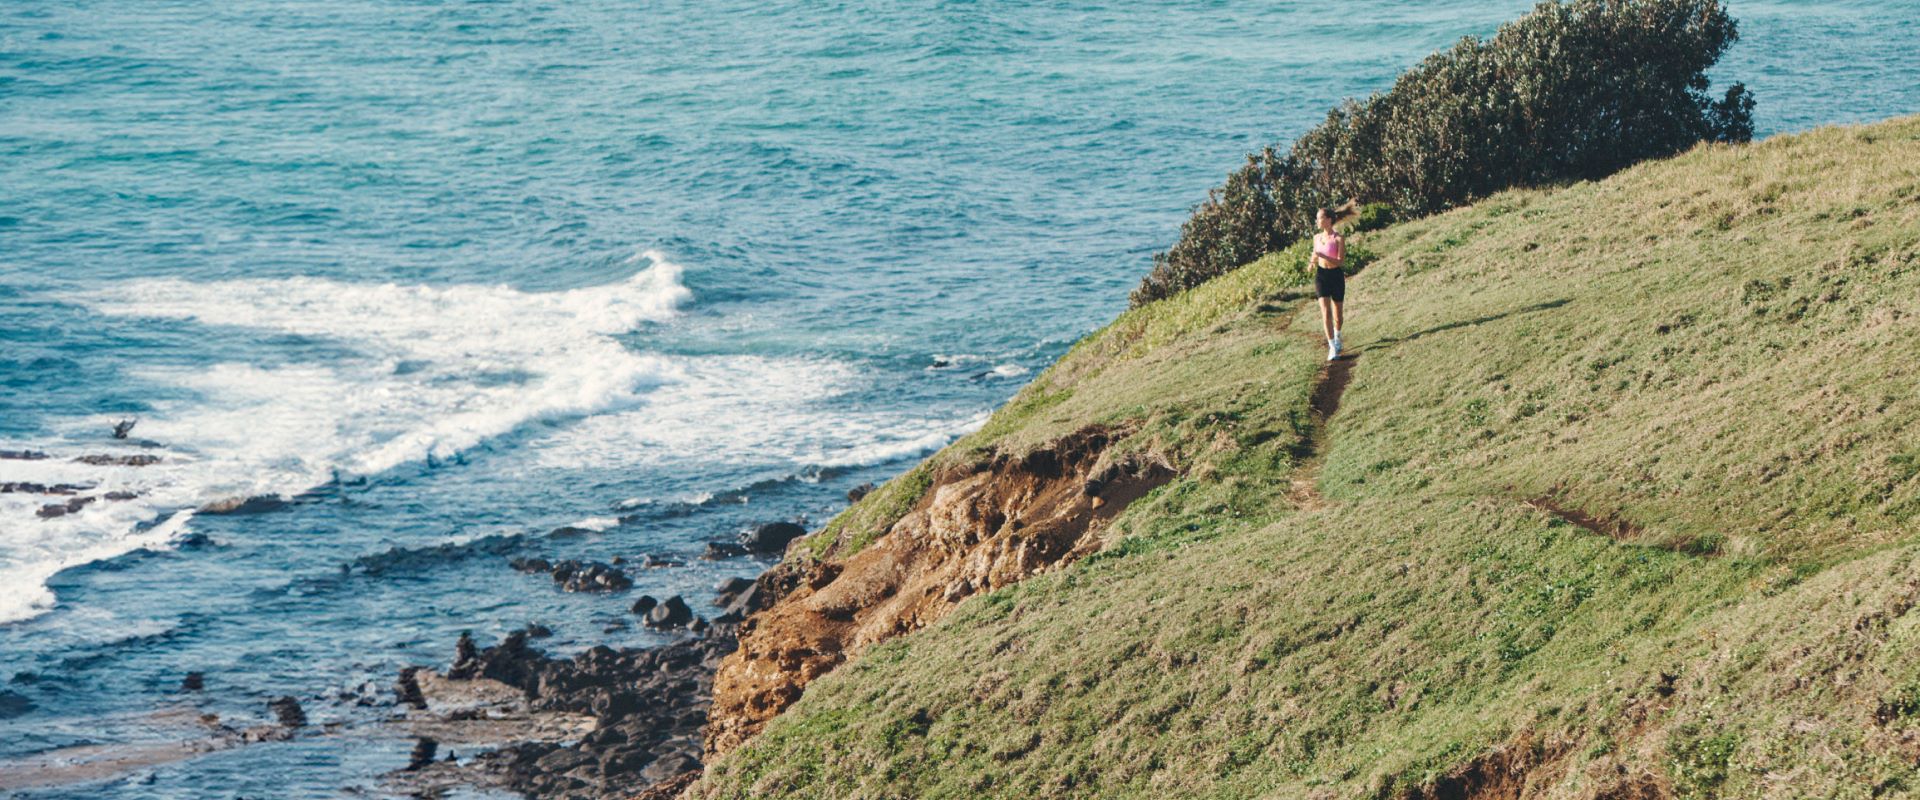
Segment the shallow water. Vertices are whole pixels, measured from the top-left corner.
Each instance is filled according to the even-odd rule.
[[[1120,310],[1152,251],[1170,242],[1186,209],[1250,148],[1303,131],[1338,99],[1379,89],[1420,56],[1523,12],[1530,2],[1361,3],[1325,8],[1264,4],[1043,4],[486,3],[250,0],[222,3],[13,0],[0,9],[0,450],[44,450],[46,461],[0,460],[0,482],[72,483],[138,494],[42,521],[40,495],[0,493],[0,692],[0,760],[78,743],[152,740],[186,734],[153,714],[184,705],[242,723],[263,721],[268,696],[300,695],[315,719],[364,723],[385,713],[350,699],[363,682],[387,693],[401,664],[445,662],[461,629],[488,639],[533,620],[553,627],[552,649],[653,641],[624,610],[634,593],[704,595],[718,578],[758,570],[751,561],[638,572],[627,596],[570,596],[505,566],[507,557],[690,556],[758,520],[827,518],[855,484],[881,480],[970,427],[1075,339]],[[1733,4],[1747,35],[1715,72],[1753,87],[1763,134],[1920,111],[1920,22],[1911,1]],[[336,796],[343,787],[378,794],[378,774],[405,763],[409,742],[367,733],[245,748],[30,797]],[[300,496],[293,506],[249,516],[190,515],[208,501],[270,493]],[[152,467],[89,466],[69,459],[91,453],[161,455]],[[204,698],[175,691],[186,671],[207,672]],[[106,436],[120,418],[139,419],[128,443]],[[593,531],[555,539],[546,532],[570,523]]]

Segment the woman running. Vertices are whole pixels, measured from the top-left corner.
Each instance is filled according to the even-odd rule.
[[[1328,344],[1327,361],[1333,361],[1339,357],[1341,349],[1340,333],[1342,325],[1345,281],[1342,266],[1344,259],[1344,237],[1335,230],[1333,211],[1323,207],[1317,210],[1316,223],[1320,231],[1313,239],[1311,262],[1315,268],[1315,287],[1321,313],[1324,335]]]

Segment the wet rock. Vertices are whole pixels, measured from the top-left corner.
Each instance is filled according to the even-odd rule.
[[[176,546],[181,549],[189,550],[198,549],[209,546],[213,543],[212,539],[203,532],[190,532],[176,540]]]
[[[220,515],[242,515],[268,512],[285,507],[287,503],[284,499],[276,495],[241,497],[231,497],[211,502],[201,507],[198,513]]]
[[[595,532],[590,529],[570,525],[568,526],[562,526],[549,532],[549,538],[566,538],[582,536]]]
[[[205,687],[204,674],[198,671],[186,673],[181,682],[180,690],[184,692],[196,692],[203,691]]]
[[[849,503],[856,503],[876,489],[875,483],[868,482],[853,488],[848,491],[846,496]]]
[[[159,463],[163,460],[160,456],[145,454],[119,455],[107,454],[89,454],[74,458],[73,462],[97,466],[120,466],[141,467]]]
[[[721,560],[743,556],[748,553],[748,549],[739,544],[731,542],[708,542],[701,559],[712,561]]]
[[[685,566],[685,562],[680,560],[670,558],[653,554],[646,554],[643,561],[643,566],[650,569],[657,568],[668,568]]]
[[[43,506],[36,512],[36,516],[42,519],[50,519],[60,517],[65,515],[69,512],[65,504],[49,504]]]
[[[407,771],[416,771],[432,763],[438,750],[438,742],[432,738],[420,737],[410,755]]]
[[[303,709],[297,699],[291,696],[282,696],[270,700],[268,704],[269,711],[273,713],[279,725],[285,728],[297,728],[304,727],[307,723],[307,719]]]
[[[642,595],[632,604],[631,609],[632,613],[642,616],[646,616],[650,612],[659,604],[658,600],[648,595]]]
[[[682,779],[691,763],[696,769],[701,755],[699,742],[717,664],[737,646],[732,627],[716,627],[706,636],[683,638],[662,647],[618,650],[603,646],[591,648],[569,659],[554,658],[527,646],[524,637],[516,633],[495,646],[482,648],[448,677],[490,677],[524,692],[532,708],[592,715],[596,728],[569,744],[524,742],[474,756],[462,768],[485,771],[507,788],[534,797],[585,798],[672,797],[649,789],[650,774]],[[664,759],[674,759],[651,774],[646,771]]]
[[[400,703],[416,709],[427,709],[427,704],[418,680],[419,667],[407,667],[400,671],[396,684],[396,693]]]
[[[553,636],[553,631],[547,626],[536,623],[530,623],[523,629],[528,638],[547,638]]]
[[[26,696],[16,692],[0,690],[0,720],[9,719],[26,714],[35,708],[35,704]]]
[[[509,565],[517,571],[525,573],[549,573],[553,572],[553,566],[548,560],[541,558],[514,557],[509,560]]]
[[[136,499],[138,497],[138,493],[123,491],[111,491],[104,495],[105,499],[112,501],[124,501]]]
[[[722,581],[715,586],[716,597],[712,604],[718,607],[725,607],[731,604],[740,594],[753,586],[754,581],[740,577],[731,577]]]
[[[683,753],[673,753],[656,760],[641,772],[641,777],[649,783],[664,783],[683,774],[701,769],[701,765],[698,759]]]
[[[662,602],[647,613],[646,622],[649,627],[660,629],[669,629],[683,627],[693,620],[693,613],[682,597],[675,595]]]
[[[601,562],[583,562],[568,560],[555,565],[552,572],[553,579],[566,592],[606,592],[623,590],[632,587],[632,579],[620,568]]]
[[[783,553],[790,541],[805,535],[805,529],[799,525],[789,522],[775,522],[761,525],[741,535],[739,542],[747,551],[754,553]]]
[[[25,450],[19,451],[5,450],[0,450],[0,460],[43,460],[49,458],[45,452]]]

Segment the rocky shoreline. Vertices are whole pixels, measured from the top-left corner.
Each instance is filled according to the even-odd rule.
[[[600,800],[637,797],[671,798],[700,775],[705,754],[703,741],[719,662],[737,649],[739,623],[770,605],[775,589],[772,570],[753,580],[731,577],[715,587],[713,619],[702,618],[680,595],[661,600],[642,595],[630,607],[652,629],[685,631],[686,637],[660,646],[618,649],[597,645],[570,658],[554,657],[531,643],[548,632],[532,625],[483,648],[463,633],[444,675],[419,666],[403,669],[394,684],[401,711],[392,722],[418,738],[409,764],[386,777],[394,790],[428,797],[458,785],[480,786],[559,800]],[[633,585],[620,564],[516,558],[510,564],[522,572],[548,572],[562,591],[619,592]],[[805,530],[791,522],[763,524],[732,542],[713,544],[708,552],[717,558],[780,553]],[[439,759],[442,746],[481,747],[477,756]]]

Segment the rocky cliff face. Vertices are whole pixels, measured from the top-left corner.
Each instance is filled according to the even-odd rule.
[[[1175,476],[1172,467],[1150,459],[1116,454],[1111,446],[1125,434],[1110,429],[1088,429],[1026,454],[1002,455],[937,472],[930,489],[874,543],[848,557],[819,560],[794,556],[761,579],[780,600],[741,625],[739,649],[724,660],[716,677],[706,742],[709,754],[725,753],[754,736],[768,720],[799,698],[806,685],[872,645],[933,623],[967,598],[1061,566],[1098,550],[1108,523],[1131,502]]]

